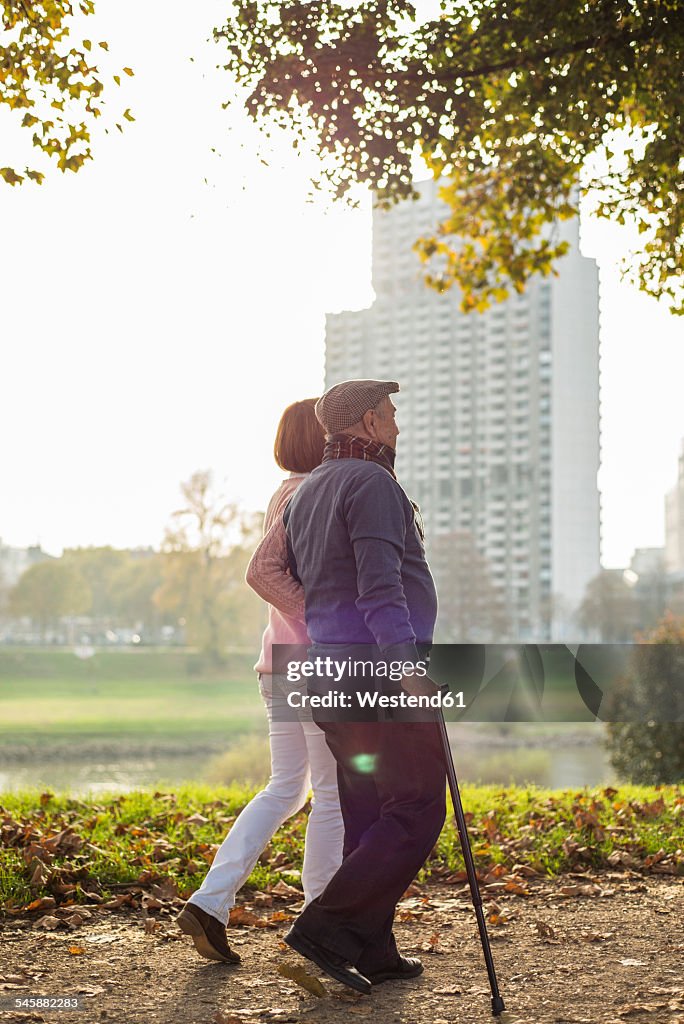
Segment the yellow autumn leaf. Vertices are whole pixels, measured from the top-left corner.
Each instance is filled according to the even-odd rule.
[[[301,987],[320,998],[324,997],[326,993],[325,988],[319,980],[308,973],[303,967],[287,964],[280,964],[277,969],[280,975],[293,981]]]
[[[13,186],[19,183],[23,180],[22,176],[17,174],[12,168],[6,167],[0,169],[0,175],[5,181],[7,183]]]

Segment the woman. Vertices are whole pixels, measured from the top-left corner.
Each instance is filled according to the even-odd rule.
[[[177,919],[181,931],[192,936],[197,951],[206,958],[237,964],[241,959],[228,945],[225,928],[235,896],[248,877],[268,842],[281,824],[305,804],[310,786],[313,790],[312,808],[307,826],[302,879],[306,905],[321,893],[341,863],[344,830],[338,797],[336,763],[327,746],[324,734],[303,711],[299,719],[281,712],[284,699],[272,690],[271,644],[308,644],[303,617],[303,596],[301,587],[286,573],[286,559],[283,549],[282,511],[301,482],[322,461],[325,438],[314,412],[315,398],[293,403],[284,411],[277,430],[274,448],[275,462],[290,474],[271,497],[264,523],[264,538],[248,567],[247,582],[259,593],[277,601],[278,609],[269,603],[268,624],[263,635],[261,652],[255,667],[268,715],[272,773],[268,784],[242,811],[219,850],[200,889],[194,893]]]

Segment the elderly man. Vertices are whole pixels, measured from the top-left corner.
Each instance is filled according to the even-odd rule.
[[[395,445],[399,432],[390,395],[400,390],[397,382],[354,379],[333,386],[318,401],[315,412],[328,435],[323,463],[302,483],[285,514],[290,562],[304,586],[307,628],[312,642],[311,657],[350,653],[356,645],[376,645],[384,661],[420,662],[419,646],[431,644],[437,609],[436,594],[414,508],[394,474]],[[344,861],[321,895],[306,907],[284,940],[332,977],[361,992],[370,992],[373,984],[418,976],[423,968],[419,959],[399,955],[392,929],[396,905],[435,844],[445,819],[445,769],[437,725],[432,721],[361,721],[347,715],[345,720],[317,720],[337,761],[340,799],[345,826]]]

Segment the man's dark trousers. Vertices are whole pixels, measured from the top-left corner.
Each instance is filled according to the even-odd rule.
[[[435,722],[395,721],[320,721],[314,713],[336,760],[341,808],[345,826],[343,863],[320,896],[308,905],[296,922],[297,929],[313,942],[345,958],[363,973],[372,973],[396,961],[398,953],[392,930],[395,906],[433,849],[445,820],[445,766],[438,728]]]

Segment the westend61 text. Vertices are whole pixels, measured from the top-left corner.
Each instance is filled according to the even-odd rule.
[[[410,708],[414,709],[425,708],[465,708],[463,692],[437,692],[431,695],[413,695],[403,692],[396,694],[381,694],[376,691],[357,691],[353,693],[330,691],[326,694],[312,695],[296,692],[287,694],[287,703],[292,708],[299,709],[307,707],[316,708],[333,708],[348,709],[356,707],[363,708]]]

